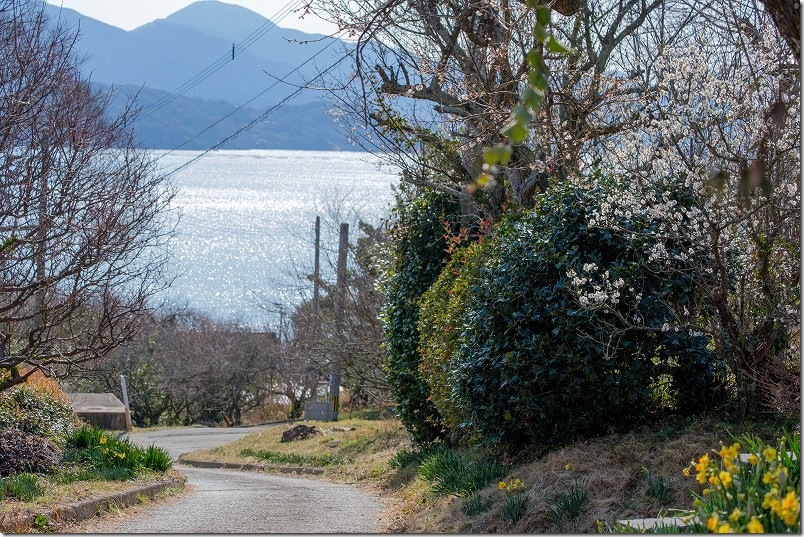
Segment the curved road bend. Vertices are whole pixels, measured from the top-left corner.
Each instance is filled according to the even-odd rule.
[[[352,487],[310,479],[297,479],[254,472],[243,472],[232,470],[195,468],[181,465],[177,467],[187,478],[192,490],[166,505],[145,507],[142,515],[123,522],[110,521],[110,525],[101,529],[103,533],[375,533],[381,530],[379,515],[382,505],[376,497]],[[130,434],[129,439],[146,447],[153,443],[167,449],[175,459],[183,453],[224,444],[256,431],[272,426],[241,428],[205,428],[177,429]]]

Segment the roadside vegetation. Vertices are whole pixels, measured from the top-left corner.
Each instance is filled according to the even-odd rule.
[[[155,446],[142,448],[117,434],[80,422],[74,413],[68,399],[55,381],[45,378],[41,373],[28,376],[24,382],[0,394],[0,524],[4,532],[41,531],[56,531],[64,521],[48,518],[60,507],[101,494],[127,490],[131,485],[182,480],[172,469],[173,461],[165,450]]]
[[[182,460],[255,465],[268,472],[355,483],[380,494],[386,506],[382,516],[387,531],[426,533],[526,533],[629,532],[618,520],[667,516],[697,516],[702,525],[690,527],[698,534],[717,512],[720,523],[730,522],[733,530],[746,530],[754,517],[769,531],[796,531],[799,523],[792,503],[786,512],[781,509],[784,499],[800,490],[800,464],[784,452],[798,453],[800,434],[796,432],[777,437],[777,431],[789,431],[795,420],[782,418],[727,422],[713,418],[668,420],[632,431],[568,443],[546,451],[523,450],[514,456],[502,456],[489,450],[440,444],[415,446],[397,418],[353,419],[334,422],[309,422],[322,434],[284,444],[280,439],[290,424],[255,433],[226,446],[185,454]],[[727,498],[723,471],[754,497]],[[740,442],[739,452],[756,456],[741,462],[732,455],[735,442]],[[721,481],[710,484],[712,475]]]
[[[3,100],[7,152],[0,215],[0,402],[8,470],[2,493],[19,499],[42,496],[41,475],[71,481],[57,466],[96,480],[130,479],[165,460],[159,450],[141,453],[122,441],[73,425],[66,406],[23,385],[42,371],[64,377],[75,387],[114,386],[122,370],[138,393],[133,411],[139,425],[204,423],[226,425],[302,416],[305,401],[326,397],[325,378],[339,375],[354,408],[391,401],[396,419],[347,419],[306,440],[282,444],[272,430],[195,457],[261,465],[271,472],[316,466],[326,478],[373,484],[392,497],[391,531],[625,531],[616,520],[682,511],[694,531],[800,532],[801,142],[799,19],[777,1],[613,0],[426,2],[316,0],[309,7],[355,37],[355,71],[334,86],[333,96],[357,142],[401,169],[396,207],[382,228],[363,225],[336,286],[311,275],[317,294],[302,301],[274,335],[182,311],[150,314],[146,300],[162,287],[163,253],[141,254],[170,235],[170,190],[134,145],[128,113],[106,124],[102,97],[91,93],[70,53],[73,34],[46,30],[47,23],[29,0],[0,0],[0,30],[15,37],[1,41],[15,99]],[[89,165],[114,148],[122,156],[107,166]],[[77,374],[80,365],[95,368],[96,375]]]

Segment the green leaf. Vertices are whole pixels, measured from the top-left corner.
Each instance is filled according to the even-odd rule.
[[[523,91],[521,97],[521,101],[532,109],[535,110],[541,105],[544,100],[544,92],[536,88],[532,87],[526,87]]]
[[[527,138],[528,132],[527,128],[519,123],[515,120],[513,120],[501,130],[502,134],[509,138],[512,143],[518,143],[523,142]]]
[[[511,146],[507,144],[496,144],[495,146],[484,148],[484,158],[486,163],[490,165],[494,165],[498,164],[503,165],[507,164],[511,157],[513,150]]]
[[[566,55],[577,54],[577,51],[560,42],[556,38],[551,35],[545,42],[546,45],[551,52],[558,54]]]
[[[519,124],[524,125],[529,124],[532,119],[532,115],[526,106],[519,104],[513,109],[512,115]]]
[[[549,35],[546,26],[538,22],[534,24],[533,33],[534,37],[538,42],[543,43],[546,41]]]
[[[528,80],[534,90],[540,91],[542,97],[549,87],[549,81],[547,73],[543,71],[537,70],[533,70],[528,73]]]
[[[529,51],[526,58],[529,66],[531,69],[540,70],[546,70],[546,68],[543,57],[540,51],[535,48]]]
[[[537,4],[537,5],[531,7],[535,8],[537,21],[540,24],[545,27],[549,26],[551,11],[549,7]]]

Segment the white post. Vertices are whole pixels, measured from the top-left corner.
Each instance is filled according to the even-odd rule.
[[[120,374],[120,378],[125,409],[125,413],[126,427],[128,431],[132,431],[133,429],[130,412],[129,403],[124,375]]]

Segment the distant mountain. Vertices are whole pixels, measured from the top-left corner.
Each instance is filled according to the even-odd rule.
[[[191,142],[187,148],[208,146],[219,141],[259,115],[260,111],[278,103],[318,73],[318,68],[328,66],[343,53],[344,42],[333,43],[326,37],[278,27],[264,17],[242,7],[211,0],[194,3],[164,19],[160,19],[128,32],[87,17],[73,10],[47,5],[47,10],[52,19],[79,29],[81,37],[76,46],[78,55],[84,58],[83,69],[95,84],[119,86],[124,95],[138,93],[145,114],[135,126],[145,146],[159,148],[174,148],[241,105],[248,105]],[[307,149],[347,148],[348,143],[335,129],[316,93],[306,90],[289,102],[296,106],[279,108],[255,133],[238,137],[237,147]],[[293,127],[309,124],[314,119],[320,128],[317,135],[295,137]],[[317,53],[315,59],[288,77],[286,83],[276,82]]]
[[[141,145],[148,148],[169,149],[209,149],[264,113],[265,111],[246,107],[236,110],[234,105],[226,101],[184,97],[177,97],[156,112],[147,113],[148,108],[171,94],[163,91],[131,86],[115,87],[117,94],[110,107],[110,112],[115,114],[120,112],[130,96],[136,95],[138,104],[144,112],[134,125]],[[337,129],[322,100],[298,104],[287,104],[270,113],[253,127],[225,143],[221,149],[284,149],[307,150],[356,150]],[[108,87],[96,84],[102,91],[109,91]]]

